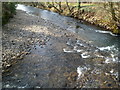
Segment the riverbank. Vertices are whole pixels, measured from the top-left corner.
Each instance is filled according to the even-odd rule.
[[[91,24],[99,27],[104,28],[105,31],[110,31],[114,34],[119,35],[120,33],[120,25],[119,20],[114,21],[112,18],[111,13],[112,13],[110,7],[108,3],[92,3],[87,5],[83,3],[81,5],[81,9],[80,7],[79,12],[77,7],[78,6],[74,7],[74,4],[70,3],[68,5],[70,6],[66,6],[66,4],[64,3],[60,4],[59,2],[59,4],[57,3],[51,4],[53,3],[38,3],[40,4],[34,3],[25,3],[26,5],[30,5],[35,7],[47,10],[59,13],[60,14],[65,16],[69,16],[75,18],[79,19],[77,20],[82,20],[87,22]],[[117,2],[116,4],[114,3],[115,15],[116,19],[119,19],[119,13],[120,13],[118,9],[119,9],[118,6]]]
[[[9,2],[2,2],[2,7],[1,5],[2,9],[1,7],[2,13],[1,12],[2,16],[2,26],[9,22],[9,19],[12,18],[13,18],[13,17],[16,12],[14,11],[16,11],[15,8],[16,8],[15,5],[17,3],[11,2],[7,3]]]
[[[45,87],[52,88],[96,88],[118,88],[118,83],[119,85],[117,74],[117,63],[113,61],[109,62],[112,58],[109,52],[103,51],[102,51],[93,45],[83,40],[78,34],[70,32],[55,25],[51,22],[34,15],[29,15],[29,14],[22,11],[17,10],[17,13],[13,19],[7,24],[3,27],[3,44],[2,42],[3,50],[3,88],[37,88],[47,88]]]

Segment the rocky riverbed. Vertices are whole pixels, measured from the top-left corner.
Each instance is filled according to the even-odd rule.
[[[34,15],[30,15],[22,11],[18,10],[17,9],[17,13],[11,21],[3,27],[3,35],[2,40],[3,40],[2,44],[3,48],[3,68],[2,72],[3,72],[2,76],[3,82],[3,88],[47,88],[45,87],[54,88],[64,88],[62,87],[68,88],[66,87],[73,88],[118,88],[119,83],[118,80],[118,69],[117,65],[118,65],[117,61],[114,61],[113,58],[109,52],[101,50],[93,45],[81,39],[79,35],[75,33],[70,32],[55,25],[51,22]],[[116,57],[117,59],[117,56],[113,56]]]

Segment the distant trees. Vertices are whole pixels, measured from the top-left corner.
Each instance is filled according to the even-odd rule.
[[[71,12],[71,10],[67,0],[66,0],[66,4],[69,11],[70,14]]]
[[[61,4],[61,2],[56,3],[58,2],[52,2],[52,4],[49,3],[50,6],[51,4],[51,9],[53,7],[58,13],[62,13],[63,12]]]
[[[119,21],[120,17],[119,19],[120,15],[120,11],[117,12],[117,11],[119,7],[119,3],[111,2],[107,2],[109,3],[110,11],[112,19],[112,20],[114,23],[115,28],[113,32],[115,33],[119,33],[120,32],[119,28],[120,30],[120,19]],[[116,7],[116,11],[115,9]],[[118,13],[119,13],[119,14],[118,15]]]
[[[9,20],[9,19],[13,17],[13,16],[16,12],[16,8],[15,4],[17,3],[9,2],[3,2],[2,5],[2,25],[6,24]]]
[[[113,6],[113,2],[109,2],[110,10],[112,18],[114,21],[117,21],[116,14],[115,16],[115,11]]]
[[[118,2],[103,2],[105,3],[98,2],[100,3],[96,2],[91,2],[93,3],[87,2],[79,2],[82,0],[75,0],[78,2],[71,3],[67,1],[69,0],[65,0],[65,2],[56,2],[53,0],[53,2],[31,2],[27,3],[27,2],[21,4],[33,5],[31,6],[37,7],[43,9],[45,9],[59,13],[63,15],[71,16],[75,18],[82,19],[91,23],[105,28],[112,31],[114,33],[120,33],[120,3]],[[4,17],[3,22],[6,22],[7,18],[12,16],[13,12],[15,11],[15,7],[14,3],[3,3],[3,15],[4,13],[3,17],[3,19]],[[9,13],[10,15],[10,16],[8,15]],[[6,21],[5,19],[6,17]],[[10,9],[11,8],[13,9]]]

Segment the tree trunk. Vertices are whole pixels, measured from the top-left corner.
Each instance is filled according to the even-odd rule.
[[[78,11],[79,11],[81,7],[81,3],[80,0],[78,0]]]
[[[113,2],[109,2],[110,10],[112,17],[112,18],[116,23],[117,21],[117,17],[116,19],[115,11],[113,6]]]
[[[68,8],[69,12],[70,14],[71,12],[71,10],[67,0],[66,0],[66,4]]]

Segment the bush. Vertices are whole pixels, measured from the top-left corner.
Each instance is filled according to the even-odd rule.
[[[6,24],[9,20],[9,19],[13,17],[13,16],[16,12],[16,8],[15,4],[17,3],[11,2],[3,2],[2,5],[2,25]]]

